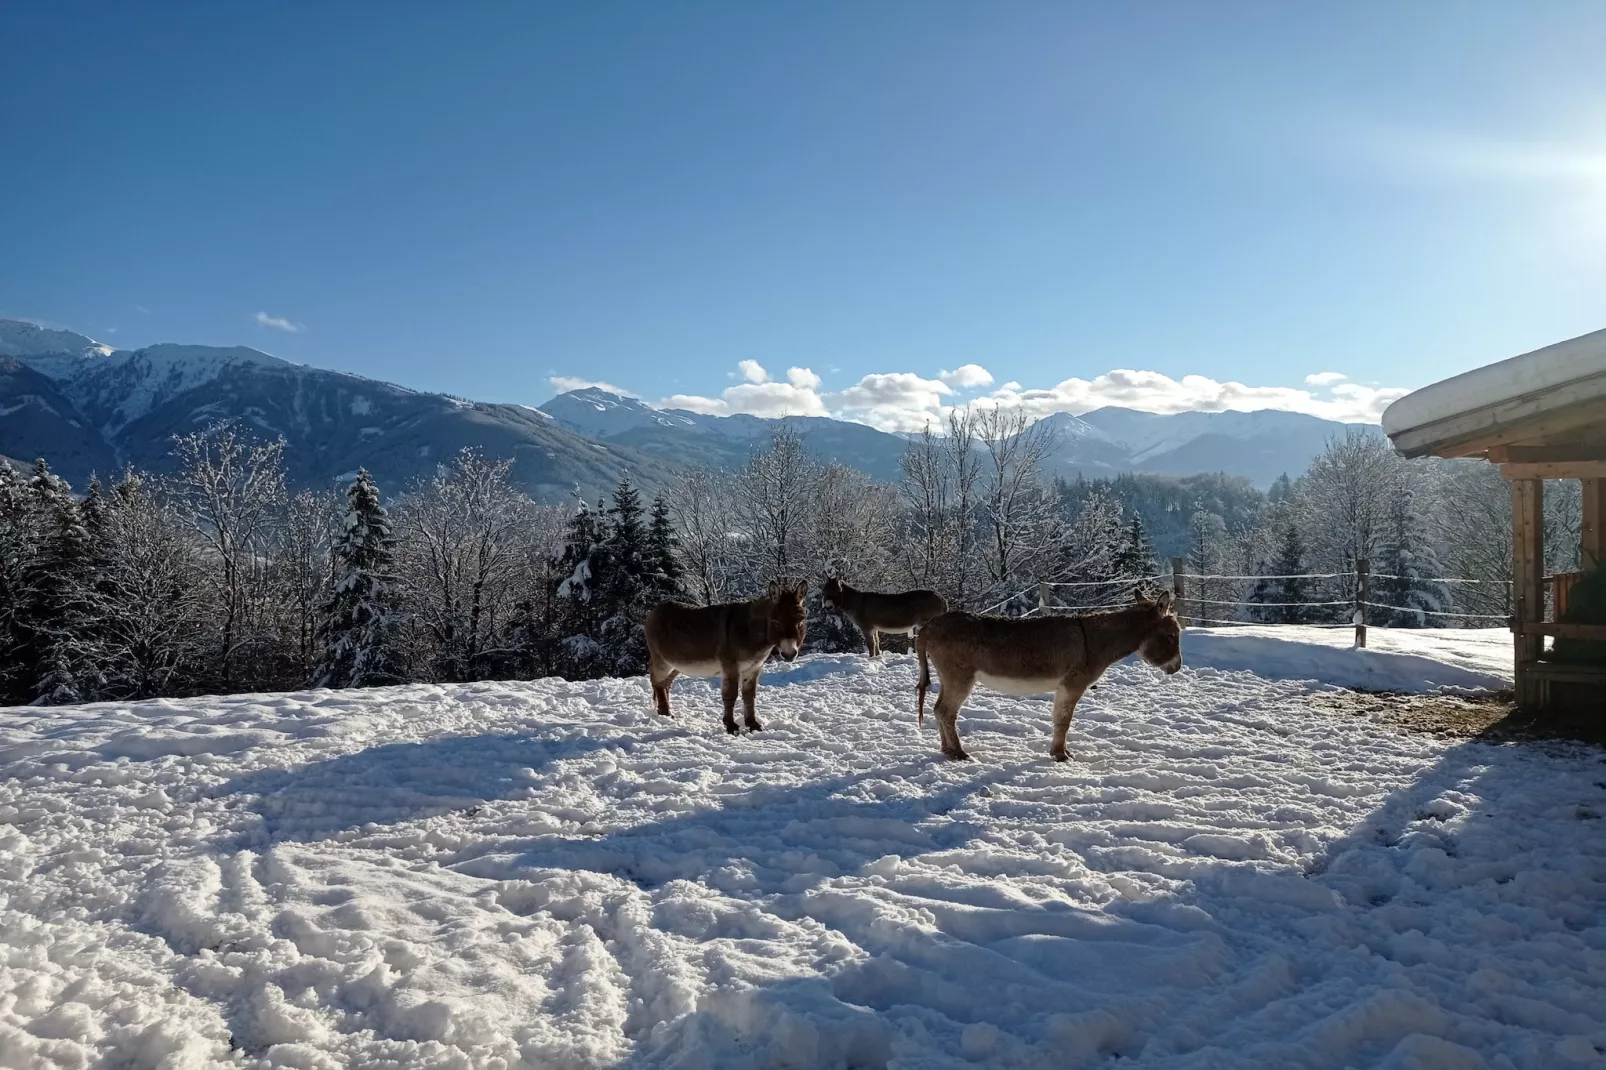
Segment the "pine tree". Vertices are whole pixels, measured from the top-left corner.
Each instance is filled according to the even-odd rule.
[[[47,463],[40,459],[26,484],[26,507],[35,541],[31,559],[23,570],[21,613],[25,636],[18,687],[33,701],[60,703],[79,701],[93,687],[85,687],[94,671],[94,660],[79,647],[92,575],[88,532],[68,484],[50,471]]]
[[[381,504],[379,491],[368,472],[363,468],[348,489],[348,507],[343,528],[334,547],[335,583],[333,593],[324,608],[325,651],[315,679],[319,687],[367,687],[398,681],[397,626],[393,577],[394,543],[388,514]]]
[[[1127,529],[1124,541],[1114,561],[1114,575],[1119,578],[1133,578],[1153,576],[1156,571],[1154,553],[1140,515],[1134,512],[1133,518]]]
[[[655,582],[655,601],[685,598],[684,575],[678,557],[679,546],[666,500],[659,494],[653,501],[647,541],[649,559]]]
[[[598,587],[602,600],[597,638],[602,647],[609,675],[628,675],[646,671],[646,651],[642,623],[645,614],[655,600],[657,563],[653,558],[639,493],[625,476],[614,492],[613,506],[608,510],[608,527],[600,558],[602,580]]]
[[[1437,579],[1444,573],[1416,506],[1414,490],[1406,485],[1389,505],[1381,551],[1373,568],[1378,577],[1371,585],[1373,600],[1397,609],[1370,608],[1367,615],[1372,623],[1390,627],[1423,627],[1444,622],[1430,617],[1430,611],[1445,611],[1451,599],[1447,585]]]
[[[564,547],[552,570],[552,576],[561,577],[554,593],[563,606],[556,616],[561,653],[556,660],[559,674],[572,679],[590,678],[602,672],[603,655],[594,636],[601,600],[598,594],[599,575],[594,572],[595,558],[599,556],[604,533],[601,521],[602,509],[594,510],[580,497],[565,536]]]
[[[1251,610],[1254,619],[1268,623],[1296,624],[1311,623],[1314,610],[1306,606],[1280,603],[1306,603],[1312,599],[1311,581],[1303,576],[1306,571],[1303,544],[1297,527],[1290,522],[1286,527],[1276,556],[1265,570],[1269,578],[1258,580],[1248,600],[1255,603],[1271,603]]]
[[[27,590],[33,556],[37,549],[37,539],[26,485],[10,465],[0,459],[0,705],[20,704],[31,699],[32,672],[30,655],[32,634],[27,626]]]

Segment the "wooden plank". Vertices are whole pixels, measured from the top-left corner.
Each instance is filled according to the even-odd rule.
[[[1519,634],[1531,636],[1549,636],[1606,642],[1606,625],[1562,622],[1528,622],[1521,625]]]
[[[1581,564],[1586,571],[1602,567],[1606,562],[1606,480],[1594,478],[1582,480]]]
[[[1535,463],[1585,461],[1606,461],[1606,445],[1592,443],[1573,445],[1498,445],[1487,450],[1487,459],[1496,463]]]
[[[1606,461],[1554,461],[1550,462],[1529,462],[1500,464],[1502,475],[1508,480],[1563,479],[1593,479],[1606,478]]]
[[[1579,381],[1397,433],[1390,438],[1397,451],[1407,457],[1427,456],[1460,457],[1483,453],[1494,446],[1521,443],[1539,437],[1606,425],[1606,374],[1591,380]],[[1571,394],[1575,397],[1571,403],[1561,400]]]
[[[1560,682],[1606,684],[1606,667],[1601,667],[1552,662],[1536,662],[1526,667],[1527,675],[1534,681],[1541,680]]]
[[[1513,589],[1515,605],[1513,629],[1515,690],[1518,705],[1531,710],[1537,706],[1539,696],[1526,668],[1536,661],[1542,650],[1543,636],[1525,631],[1527,625],[1541,623],[1543,616],[1543,545],[1542,522],[1543,484],[1538,478],[1512,481]]]

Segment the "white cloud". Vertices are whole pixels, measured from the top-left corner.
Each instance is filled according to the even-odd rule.
[[[1284,410],[1347,422],[1377,422],[1385,406],[1409,391],[1354,382],[1341,372],[1321,371],[1304,376],[1304,386],[1254,386],[1192,374],[1176,379],[1155,371],[1116,369],[1089,379],[1072,377],[1050,387],[1026,388],[1012,379],[989,393],[960,401],[955,391],[993,378],[985,369],[970,364],[930,379],[913,372],[872,373],[838,392],[821,392],[821,378],[806,367],[789,367],[785,381],[773,381],[759,362],[745,359],[737,366],[742,380],[713,396],[680,393],[664,398],[655,405],[720,416],[744,413],[762,417],[798,416],[831,416],[895,432],[916,430],[944,420],[956,408],[1005,408],[1022,410],[1035,419],[1057,412],[1078,414],[1109,405],[1151,412]],[[621,394],[631,393],[616,386],[557,375],[550,380],[560,390],[594,385]]]
[[[977,364],[969,363],[950,371],[946,370],[939,372],[939,379],[950,386],[962,389],[978,388],[990,385],[995,381],[989,371]]]
[[[816,390],[821,384],[821,378],[810,369],[801,367],[790,367],[787,373],[788,380],[793,386],[805,389]]]
[[[925,379],[912,372],[867,374],[854,386],[827,397],[836,409],[848,417],[888,431],[917,431],[932,421],[941,419],[944,411],[943,398],[954,393],[941,379]]]
[[[1299,412],[1346,422],[1376,422],[1389,402],[1409,391],[1404,389],[1371,387],[1356,383],[1327,380],[1321,372],[1312,378],[1323,378],[1326,388],[1315,391],[1290,387],[1253,386],[1196,375],[1184,375],[1180,381],[1157,372],[1117,369],[1089,380],[1072,377],[1048,389],[1002,389],[985,399],[986,403],[1024,409],[1035,417],[1057,412],[1080,413],[1111,405],[1160,413],[1270,409]]]
[[[549,377],[548,382],[557,392],[562,393],[582,389],[598,389],[627,397],[638,397],[635,392],[604,382],[575,377],[554,375]]]
[[[305,329],[304,325],[293,321],[288,318],[270,315],[262,311],[258,311],[253,318],[258,325],[272,328],[290,333],[303,333]]]
[[[695,412],[721,416],[743,413],[764,417],[797,416],[825,416],[829,415],[820,397],[812,387],[776,382],[750,382],[726,388],[717,399],[698,395],[678,394],[665,398],[656,405],[663,409],[685,409]]]

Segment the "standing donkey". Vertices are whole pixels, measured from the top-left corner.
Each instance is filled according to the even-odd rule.
[[[863,633],[870,658],[880,654],[879,633],[908,634],[915,631],[933,618],[946,612],[947,604],[939,594],[930,590],[918,590],[896,593],[881,593],[858,590],[833,577],[826,580],[822,588],[822,602],[846,617]]]
[[[669,687],[678,675],[721,676],[725,729],[733,735],[739,732],[733,713],[739,686],[748,730],[757,731],[763,727],[755,716],[756,685],[764,663],[773,650],[789,661],[795,658],[804,641],[806,626],[805,598],[808,581],[771,581],[764,595],[748,601],[697,607],[674,601],[657,605],[645,618],[645,636],[649,654],[649,673],[658,714],[670,716]]]
[[[916,647],[921,672],[917,687],[918,716],[923,724],[926,691],[931,681],[928,663],[936,665],[942,687],[935,705],[944,754],[953,759],[968,760],[957,731],[957,713],[977,681],[1009,696],[1055,692],[1051,756],[1058,761],[1067,761],[1066,736],[1078,700],[1111,664],[1136,652],[1147,662],[1172,675],[1181,667],[1180,626],[1175,616],[1171,591],[1152,599],[1139,590],[1135,605],[1086,615],[1009,618],[955,611],[934,619],[920,632]]]

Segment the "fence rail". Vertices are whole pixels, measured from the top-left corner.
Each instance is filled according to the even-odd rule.
[[[1354,628],[1357,646],[1364,646],[1368,627],[1392,627],[1386,622],[1372,623],[1368,610],[1453,621],[1507,623],[1512,619],[1509,613],[1480,613],[1397,604],[1376,600],[1371,581],[1386,581],[1454,585],[1512,585],[1510,580],[1444,576],[1428,577],[1369,572],[1369,561],[1359,560],[1355,570],[1323,573],[1276,574],[1224,574],[1187,572],[1182,559],[1173,559],[1173,572],[1098,580],[1042,582],[1022,589],[981,610],[992,613],[1013,605],[1036,601],[1018,615],[1029,616],[1045,613],[1072,613],[1118,608],[1131,602],[1067,605],[1051,599],[1054,591],[1065,590],[1114,589],[1158,582],[1169,583],[1177,599],[1179,615],[1192,625],[1249,626],[1270,623],[1219,613],[1206,616],[1190,610],[1222,607],[1244,610],[1268,609],[1352,610],[1347,621],[1312,622],[1303,626],[1326,628]],[[1205,597],[1209,583],[1234,583],[1290,580],[1327,581],[1353,581],[1353,596],[1338,598],[1314,598],[1302,601],[1266,601]]]

